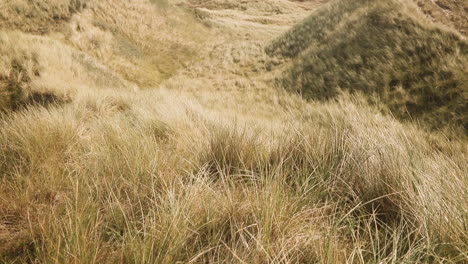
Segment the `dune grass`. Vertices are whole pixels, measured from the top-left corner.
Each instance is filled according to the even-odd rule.
[[[188,11],[176,8],[167,1],[134,0],[130,2],[121,0],[114,1],[105,0],[89,2],[88,8],[76,15],[63,30],[67,43],[84,52],[91,54],[99,59],[110,68],[128,80],[137,84],[143,88],[153,88],[170,77],[178,70],[201,58],[204,54],[204,44],[214,35]]]
[[[367,107],[343,98],[340,103],[308,105],[303,113],[283,113],[289,122],[257,120],[255,124],[248,120],[227,120],[221,114],[205,110],[191,100],[168,92],[147,91],[140,95],[104,91],[82,95],[72,104],[50,108],[34,108],[4,119],[0,131],[0,161],[2,173],[0,208],[2,217],[0,238],[4,242],[0,248],[2,260],[22,262],[35,259],[41,263],[173,263],[177,262],[292,263],[317,262],[324,263],[463,262],[467,250],[466,209],[466,149],[456,142],[450,142],[384,116]]]
[[[269,80],[282,65],[278,60],[270,71],[263,69],[268,61],[261,44],[235,39],[243,29],[233,22],[235,33],[222,35],[227,44],[217,44],[205,60],[176,75],[157,89],[137,89],[159,84],[161,75],[151,67],[179,60],[197,61],[208,47],[201,31],[209,31],[207,36],[229,32],[230,19],[221,30],[205,27],[186,12],[176,8],[171,1],[106,1],[91,1],[57,30],[41,36],[23,32],[0,30],[0,250],[0,263],[348,263],[465,263],[468,258],[467,189],[468,153],[466,136],[425,130],[415,123],[401,122],[394,117],[383,114],[361,93],[341,93],[332,101],[312,101],[274,87]],[[262,13],[264,6],[291,5],[295,3],[276,0],[246,3],[249,13]],[[169,43],[175,44],[174,50],[202,48],[189,56],[161,48],[161,54],[147,55],[154,49]],[[345,21],[357,11],[335,9],[337,17]],[[458,35],[433,28],[454,43],[462,43]],[[219,9],[229,8],[230,0],[216,0],[205,5],[218,4]],[[340,7],[336,2],[316,12]],[[186,65],[178,64],[165,79]],[[146,25],[136,25],[142,18],[149,19]],[[416,32],[428,33],[415,24]],[[304,6],[290,7],[296,12]],[[258,39],[270,38],[270,32]]]
[[[85,8],[88,1],[86,0],[6,0],[0,3],[0,28],[3,30],[7,29],[11,30],[14,29],[29,33],[44,34],[58,29],[71,18],[73,14],[80,11]]]
[[[468,2],[461,0],[440,0],[436,1],[426,0],[413,0],[418,6],[421,10],[429,19],[448,26],[449,27],[454,28],[466,36],[468,35],[468,18],[465,13],[468,12]]]
[[[415,5],[408,2],[390,0],[382,1],[371,1],[367,0],[353,1],[342,0],[333,2],[316,11],[307,19],[273,42],[266,50],[272,55],[279,55],[294,58],[292,64],[285,72],[280,82],[292,90],[300,92],[305,98],[326,99],[334,98],[341,90],[365,92],[369,97],[378,97],[395,116],[404,119],[419,120],[433,128],[441,128],[448,125],[460,126],[466,133],[468,126],[468,108],[466,91],[468,90],[468,42],[460,35],[435,26],[425,19],[418,11]]]
[[[18,32],[0,32],[0,109],[4,111],[21,109],[28,105],[35,104],[47,105],[56,103],[60,104],[71,100],[77,91],[101,89],[105,88],[130,90],[136,87],[105,66],[99,61],[85,53],[81,52],[50,38],[41,36],[34,36]]]

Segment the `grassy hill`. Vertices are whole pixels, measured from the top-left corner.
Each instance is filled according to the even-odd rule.
[[[37,101],[58,101],[69,100],[76,94],[88,88],[92,90],[99,87],[132,89],[154,87],[181,68],[186,66],[201,55],[203,41],[210,37],[207,28],[197,21],[187,12],[169,6],[163,1],[135,1],[131,3],[123,1],[50,1],[35,0],[30,2],[18,1],[9,1],[2,3],[2,12],[0,18],[1,31],[0,64],[0,109],[15,109],[24,104],[33,104]]]
[[[202,56],[204,49],[203,44],[213,36],[211,32],[190,13],[179,8],[174,7],[161,0],[155,1],[140,0],[131,2],[120,0],[116,0],[92,1],[86,10],[74,17],[64,30],[65,40],[78,49],[94,55],[115,71],[122,75],[126,79],[136,83],[141,87],[154,87],[172,75],[178,70],[185,67]]]
[[[306,98],[327,99],[335,97],[340,91],[361,92],[370,97],[377,97],[396,116],[403,119],[421,120],[431,127],[440,128],[447,125],[457,125],[468,131],[468,42],[460,34],[434,25],[418,12],[417,7],[411,3],[402,1],[371,1],[367,0],[351,1],[335,1],[315,12],[307,19],[273,42],[267,48],[267,52],[272,55],[279,55],[293,58],[292,65],[285,71],[281,81],[286,87],[299,92]]]
[[[92,92],[98,89],[124,89],[131,90],[137,87],[130,83],[104,65],[95,58],[52,39],[41,36],[35,36],[17,32],[0,32],[0,110],[18,110],[24,106],[37,104],[44,105],[67,102],[76,97],[80,93]]]

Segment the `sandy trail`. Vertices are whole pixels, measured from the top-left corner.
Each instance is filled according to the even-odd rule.
[[[280,59],[268,57],[264,51],[265,45],[310,14],[315,9],[327,1],[322,0],[303,2],[293,2],[285,0],[249,1],[233,4],[234,1],[220,1],[215,5],[211,2],[187,4],[189,8],[194,8],[196,14],[208,24],[213,26],[217,32],[216,37],[209,41],[203,59],[180,71],[164,83],[162,87],[187,93],[195,97],[206,107],[216,110],[231,111],[233,115],[248,115],[252,113],[266,117],[277,116],[277,111],[285,104],[284,100],[291,100],[290,96],[280,89],[275,88],[273,80],[284,63]]]

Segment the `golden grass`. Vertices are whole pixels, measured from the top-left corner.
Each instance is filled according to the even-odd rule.
[[[204,54],[203,44],[213,37],[212,33],[190,13],[179,9],[171,8],[160,1],[134,0],[130,2],[122,0],[105,0],[103,1],[93,1],[86,10],[75,16],[64,30],[64,35],[67,42],[81,50],[97,57],[112,69],[131,81],[144,88],[151,88],[168,78],[178,70],[188,65]]]
[[[461,0],[440,0],[436,1],[428,0],[414,0],[426,16],[433,21],[446,25],[455,29],[466,36],[468,35],[468,18],[465,13],[468,12],[468,2]]]
[[[460,35],[435,26],[425,19],[411,3],[391,0],[385,1],[362,1],[335,1],[318,10],[307,19],[273,42],[267,49],[270,55],[277,54],[294,58],[292,64],[285,72],[281,79],[283,84],[291,89],[300,92],[305,98],[328,99],[334,97],[340,90],[361,91],[370,96],[376,96],[385,104],[395,116],[404,119],[419,120],[434,128],[441,128],[448,125],[455,125],[468,132],[467,98],[468,82],[468,42]]]
[[[0,31],[0,84],[3,113],[0,117],[0,262],[9,263],[378,263],[464,263],[468,259],[467,192],[468,151],[466,137],[448,137],[437,131],[429,132],[412,123],[402,123],[369,105],[364,95],[343,93],[331,102],[307,101],[272,85],[272,81],[281,69],[282,61],[270,58],[263,52],[265,44],[288,23],[302,19],[317,1],[300,3],[273,1],[259,5],[248,3],[250,15],[244,15],[241,8],[220,13],[214,7],[205,10],[219,26],[209,29],[197,23],[185,30],[180,26],[193,18],[185,11],[177,10],[170,1],[157,3],[157,9],[142,10],[154,3],[136,0],[130,1],[90,1],[89,8],[74,16],[57,32],[42,36],[6,31]],[[128,43],[147,51],[165,43],[186,41],[188,48],[203,46],[190,65],[176,71],[156,89],[137,89],[135,76],[145,76],[139,65],[155,57],[135,56],[135,61],[126,60],[118,46]],[[288,6],[283,14],[271,15],[271,30],[264,23],[248,21],[254,13],[263,18],[264,5],[280,3]],[[157,21],[165,21],[170,13],[183,15],[175,17],[173,33],[166,27],[156,28]],[[200,28],[219,38],[206,40],[194,37],[189,29]],[[150,13],[156,18],[134,33],[138,12],[146,19]],[[187,59],[182,53],[159,56],[157,60]],[[53,100],[43,103],[37,94],[52,94]],[[118,27],[111,30],[90,21],[100,21]],[[134,71],[116,66],[118,61],[127,66],[134,62]],[[100,45],[92,46],[92,37],[101,39]],[[67,33],[67,28],[75,30],[79,24],[81,31]],[[167,38],[148,34],[154,30]],[[115,17],[127,23],[112,22]],[[147,84],[160,82],[152,78]],[[122,33],[126,39],[115,38]]]
[[[33,36],[17,32],[0,32],[0,93],[0,109],[5,110],[11,109],[16,110],[29,104],[41,104],[58,103],[68,101],[78,92],[105,88],[120,89],[129,89],[136,88],[94,58],[50,38],[39,36]]]
[[[426,133],[376,113],[364,105],[357,105],[345,100],[340,103],[308,105],[301,114],[283,113],[289,122],[257,120],[225,119],[222,114],[205,110],[192,101],[169,92],[148,91],[137,95],[103,91],[81,97],[72,104],[50,109],[32,109],[4,120],[0,130],[1,167],[3,172],[1,201],[3,241],[23,241],[20,245],[7,243],[2,248],[2,255],[8,259],[36,259],[44,263],[101,263],[105,262],[164,263],[197,261],[202,262],[280,262],[289,263],[311,261],[340,263],[345,261],[366,263],[375,258],[378,262],[440,260],[462,261],[467,248],[464,209],[466,197],[466,151],[453,142],[431,141]]]
[[[58,29],[71,18],[73,14],[82,10],[86,5],[88,1],[86,0],[4,0],[0,5],[0,29],[17,29],[24,32],[44,34]]]

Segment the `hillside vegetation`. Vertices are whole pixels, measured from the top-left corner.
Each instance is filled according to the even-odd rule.
[[[468,2],[463,0],[440,0],[436,1],[430,0],[416,0],[414,1],[425,15],[432,21],[446,25],[450,28],[451,27],[457,30],[464,35],[468,35],[468,17],[465,15],[468,11]]]
[[[83,93],[100,89],[135,89],[136,87],[105,66],[100,62],[87,54],[74,49],[55,40],[41,36],[34,36],[16,32],[0,32],[0,81],[1,85],[0,90],[0,110],[17,110],[31,104],[38,104],[45,105],[69,101],[79,93]]]
[[[376,97],[385,104],[394,115],[400,118],[421,120],[431,127],[440,128],[447,125],[456,125],[468,130],[468,42],[460,35],[429,23],[418,11],[416,6],[406,1],[389,0],[381,1],[357,0],[359,1],[335,1],[319,9],[304,21],[273,42],[266,50],[272,55],[280,55],[293,58],[292,64],[285,72],[281,80],[284,85],[299,92],[306,98],[327,99],[335,97],[340,91],[361,92],[370,97]]]
[[[5,0],[0,3],[0,8],[2,11],[0,14],[0,29],[11,29],[31,33],[37,33],[42,34],[57,30],[59,28],[71,18],[74,13],[79,12],[86,6],[87,0],[35,0],[31,1],[27,0]]]
[[[144,88],[154,87],[169,77],[177,71],[203,55],[203,43],[213,37],[206,27],[196,20],[194,16],[183,10],[172,8],[164,1],[135,0],[130,2],[121,0],[90,1],[89,8],[74,17],[64,30],[66,41],[78,49],[94,55],[119,74]]]
[[[325,1],[146,0],[32,1],[9,0],[0,3],[0,263],[306,263],[466,263],[468,259],[468,176],[468,142],[465,134],[455,130],[466,122],[466,40],[453,24],[436,25],[429,21],[419,7],[394,0],[377,1],[351,0]],[[429,122],[433,131],[414,121],[401,122],[400,107],[411,109],[409,102],[415,103],[413,118]],[[431,92],[452,98],[433,103]],[[440,124],[443,116],[450,119],[449,126]],[[395,114],[389,116],[386,106]]]

